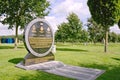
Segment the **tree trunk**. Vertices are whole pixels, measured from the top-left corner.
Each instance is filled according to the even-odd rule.
[[[104,52],[107,52],[108,44],[108,31],[106,29],[105,34],[105,43],[104,48]]]
[[[18,46],[17,42],[18,44],[18,26],[16,24],[15,35],[15,43],[14,47],[16,50]]]

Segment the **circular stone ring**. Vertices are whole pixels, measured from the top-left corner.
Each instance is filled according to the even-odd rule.
[[[52,27],[50,25],[45,19],[38,18],[33,20],[26,26],[24,33],[24,42],[25,46],[29,53],[33,54],[34,56],[41,57],[45,56],[50,53],[54,43],[54,37]]]

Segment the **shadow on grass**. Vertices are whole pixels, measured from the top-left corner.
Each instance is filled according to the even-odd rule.
[[[120,58],[118,58],[110,57],[115,60],[120,61]]]
[[[75,51],[79,52],[77,51],[82,52],[88,52],[88,50],[77,49],[65,48],[57,48],[58,51]]]
[[[0,49],[14,49],[14,46],[10,46],[4,45],[5,46],[0,46]],[[18,46],[18,49],[20,49],[24,48],[24,46]]]
[[[8,60],[8,62],[16,64],[23,60],[23,58],[16,58]]]
[[[119,77],[120,73],[120,66],[111,65],[107,65],[103,64],[105,65],[93,64],[81,64],[79,65],[84,67],[91,68],[92,68],[104,70],[106,71],[100,76],[95,80],[120,80],[120,75]]]
[[[0,46],[0,49],[13,49],[15,47],[13,46],[8,46],[4,45],[6,46]]]
[[[31,74],[24,75],[20,75],[20,78],[17,80],[74,80],[69,78],[68,78],[60,76],[59,76],[52,74],[40,71],[36,71],[36,73],[31,75]]]

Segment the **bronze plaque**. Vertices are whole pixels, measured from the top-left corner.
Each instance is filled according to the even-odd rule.
[[[48,23],[48,22],[43,19],[36,19],[32,21],[28,24],[28,25],[25,30],[25,44],[28,51],[34,55],[40,57],[44,56],[50,53],[51,49],[53,45],[54,39],[53,40],[54,36],[53,38],[53,32],[51,27]]]

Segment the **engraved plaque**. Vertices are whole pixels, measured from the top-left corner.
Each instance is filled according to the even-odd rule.
[[[48,22],[43,19],[38,19],[40,18],[36,19],[35,19],[28,24],[25,30],[24,35],[24,40],[25,40],[24,42],[28,51],[34,55],[38,57],[42,57],[45,56],[50,53],[52,47],[54,42],[54,41],[53,37],[54,38],[52,29]]]

